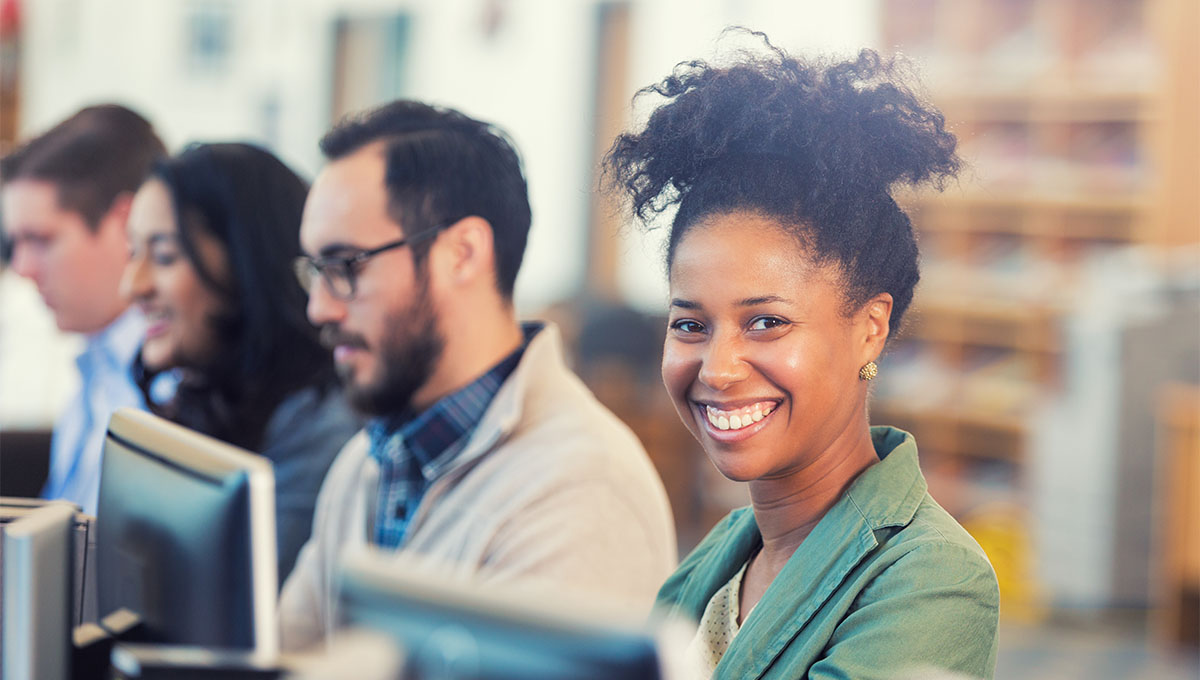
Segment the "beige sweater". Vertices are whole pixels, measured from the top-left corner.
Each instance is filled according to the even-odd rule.
[[[676,546],[671,511],[659,477],[634,434],[601,405],[565,364],[557,329],[548,325],[531,340],[517,368],[503,385],[451,470],[431,485],[411,521],[406,544],[398,553],[453,567],[447,577],[470,577],[499,585],[530,581],[584,595],[594,595],[648,613],[660,585],[676,566]],[[369,456],[367,436],[361,432],[341,450],[318,495],[312,533],[282,591],[279,607],[282,648],[298,650],[330,637],[337,619],[336,571],[339,560],[352,551],[368,550],[368,526],[377,487],[378,467]]]

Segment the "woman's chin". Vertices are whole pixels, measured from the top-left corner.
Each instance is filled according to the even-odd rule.
[[[744,460],[740,461],[728,460],[727,456],[723,455],[719,457],[714,456],[710,453],[708,456],[710,461],[723,476],[728,479],[735,482],[748,482],[756,480],[760,477],[759,471],[746,465]]]
[[[153,340],[146,342],[142,349],[141,360],[144,367],[151,372],[159,372],[173,367],[172,363],[169,359],[169,355],[161,348],[157,347]]]

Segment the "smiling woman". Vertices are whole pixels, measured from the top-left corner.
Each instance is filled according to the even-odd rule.
[[[201,268],[192,265],[187,258],[175,218],[174,204],[168,187],[162,180],[152,179],[143,185],[132,205],[129,228],[131,253],[123,288],[125,295],[137,300],[147,323],[140,359],[142,366],[153,371],[176,367],[199,369],[214,361],[218,348],[216,322],[227,306],[220,291],[206,284],[200,274]],[[212,235],[201,229],[189,236],[197,257],[216,280],[227,282],[229,278],[227,256],[220,244]]]
[[[130,255],[121,289],[140,309],[148,321],[137,365],[139,383],[152,410],[186,426],[266,456],[274,464],[280,576],[281,584],[309,533],[318,488],[339,448],[357,429],[359,424],[338,390],[331,357],[305,316],[306,297],[291,269],[299,252],[299,226],[308,186],[268,151],[244,144],[197,145],[158,165],[134,197],[128,224]],[[162,374],[172,375],[177,386],[172,396],[155,400],[151,387]]]
[[[701,622],[688,654],[696,677],[749,678],[890,677],[938,670],[991,678],[995,662],[998,601],[996,578],[979,545],[928,495],[911,434],[868,423],[867,390],[889,336],[899,327],[918,279],[917,248],[909,219],[890,196],[893,184],[943,180],[958,169],[955,143],[939,112],[927,107],[904,86],[898,68],[866,50],[853,61],[822,66],[794,59],[761,38],[764,54],[741,53],[733,65],[718,67],[699,61],[681,63],[669,77],[639,93],[665,96],[642,131],[618,136],[607,158],[609,179],[628,194],[640,219],[677,205],[667,244],[671,304],[661,375],[678,413],[716,467],[730,479],[748,482],[752,504],[720,522],[660,590],[659,605]]]
[[[868,466],[874,457],[865,436],[863,424],[862,383],[846,379],[878,354],[886,337],[890,295],[883,293],[854,318],[844,315],[844,288],[833,265],[817,266],[789,233],[778,227],[771,218],[741,211],[704,218],[683,240],[672,261],[670,327],[663,360],[663,379],[682,417],[723,475],[742,482],[798,474],[826,473],[822,466]],[[737,243],[736,256],[729,256],[729,243]]]

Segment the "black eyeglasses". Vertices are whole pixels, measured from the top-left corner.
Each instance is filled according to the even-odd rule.
[[[416,234],[347,256],[333,256],[319,257],[299,256],[294,263],[294,271],[301,286],[306,292],[310,292],[318,277],[323,280],[329,293],[334,297],[343,301],[350,301],[356,294],[356,285],[358,274],[363,264],[376,255],[414,243],[440,232],[447,225],[440,225]]]

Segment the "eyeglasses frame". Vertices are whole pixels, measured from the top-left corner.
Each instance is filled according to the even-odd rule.
[[[331,296],[343,302],[353,300],[357,293],[358,269],[371,258],[384,252],[417,243],[427,237],[436,236],[451,223],[445,223],[434,227],[348,256],[330,256],[314,257],[303,255],[297,257],[293,265],[298,279],[305,291],[311,291],[313,280],[319,278]],[[347,295],[338,294],[325,271],[335,264],[344,268],[347,273],[346,279],[351,289]]]

